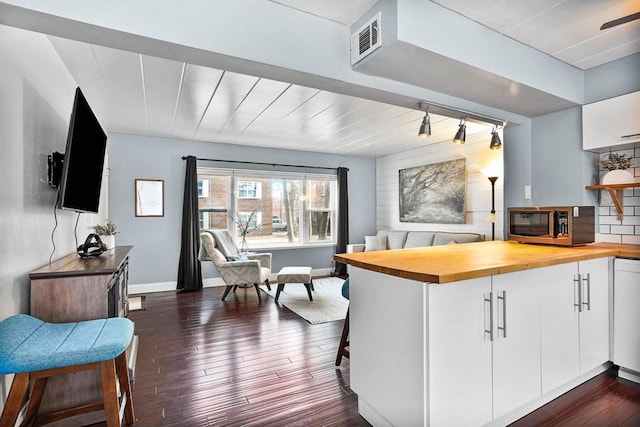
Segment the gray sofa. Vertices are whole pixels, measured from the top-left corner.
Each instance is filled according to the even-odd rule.
[[[452,244],[477,242],[484,240],[484,235],[476,233],[464,233],[433,231],[411,231],[389,230],[379,230],[375,236],[365,236],[365,244],[351,244],[347,245],[347,253],[361,252],[374,250],[397,249],[411,248]]]

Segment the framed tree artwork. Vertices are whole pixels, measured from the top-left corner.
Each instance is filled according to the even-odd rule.
[[[399,170],[399,184],[400,222],[416,223],[465,224],[465,211],[466,169],[465,158],[454,160],[430,164]]]

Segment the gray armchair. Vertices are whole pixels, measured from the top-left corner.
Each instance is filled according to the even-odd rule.
[[[271,273],[271,253],[246,254],[246,260],[230,260],[237,256],[239,252],[228,230],[203,230],[200,235],[201,239],[201,247],[199,257],[201,261],[211,260],[226,286],[222,299],[223,301],[231,290],[235,290],[239,285],[253,285],[261,302],[259,284],[264,283],[270,291],[271,289],[268,277]]]

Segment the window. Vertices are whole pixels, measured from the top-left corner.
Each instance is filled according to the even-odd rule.
[[[210,214],[209,212],[199,211],[199,219],[200,229],[209,229],[210,227]]]
[[[198,197],[201,198],[205,198],[209,197],[209,179],[199,179],[197,180],[198,192]]]
[[[199,175],[197,176],[198,188],[198,201],[200,229],[224,229],[228,228],[229,203],[228,192],[230,178],[225,176]]]
[[[237,195],[239,199],[258,199],[262,198],[262,187],[260,182],[244,181],[238,181],[238,188]]]
[[[237,170],[210,168],[198,168],[198,178],[209,178],[211,199],[219,200],[207,206],[225,207],[226,225],[221,227],[219,222],[213,227],[213,213],[210,217],[210,228],[227,228],[239,242],[238,222],[247,220],[253,211],[255,214],[248,227],[253,228],[246,236],[250,249],[265,247],[280,247],[323,244],[335,244],[337,183],[335,175],[299,174],[284,172]],[[203,212],[207,210],[202,203],[199,211]]]

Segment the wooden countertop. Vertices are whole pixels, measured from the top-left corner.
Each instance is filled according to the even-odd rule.
[[[407,249],[339,254],[334,256],[335,261],[365,269],[417,281],[443,284],[468,279],[565,263],[611,256],[618,256],[632,258],[640,258],[640,245],[628,245],[605,243],[597,243],[575,247],[566,247],[524,244],[508,241],[488,241],[482,242]]]
[[[37,270],[30,273],[30,279],[41,279],[55,277],[113,274],[118,268],[133,247],[134,246],[118,246],[114,248],[106,251],[101,254],[101,255],[89,258],[82,258],[75,253],[66,256],[50,264],[44,266]]]

